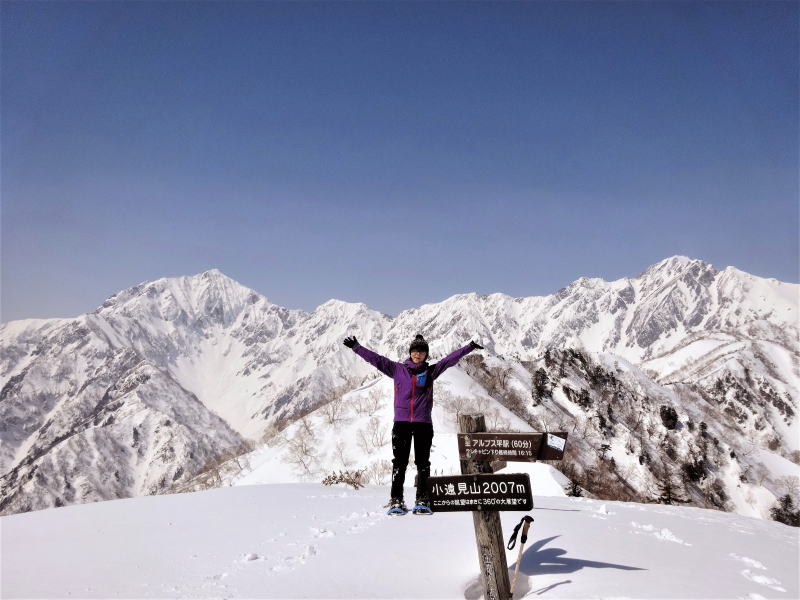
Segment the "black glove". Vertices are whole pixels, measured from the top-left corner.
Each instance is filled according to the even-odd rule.
[[[344,339],[344,345],[351,349],[358,343],[356,338],[355,336],[351,336]]]
[[[480,350],[484,349],[484,347],[473,341],[470,341],[470,345],[473,350],[477,349]]]

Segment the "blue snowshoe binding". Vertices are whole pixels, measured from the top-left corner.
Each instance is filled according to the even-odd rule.
[[[391,499],[389,505],[388,503],[389,510],[387,511],[387,515],[394,516],[399,516],[406,515],[408,511],[404,502],[400,499]]]
[[[418,499],[415,505],[412,509],[413,514],[418,515],[432,515],[433,513],[429,506],[429,501],[420,499]]]

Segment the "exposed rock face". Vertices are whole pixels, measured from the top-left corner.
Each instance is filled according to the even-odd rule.
[[[430,342],[433,362],[471,339],[481,340],[488,355],[512,363],[541,361],[546,351],[578,348],[589,356],[619,357],[646,373],[658,389],[673,388],[719,406],[724,419],[762,440],[777,438],[784,452],[797,451],[798,345],[797,285],[758,278],[732,268],[719,271],[699,260],[675,256],[651,267],[637,277],[610,282],[583,277],[549,297],[513,298],[503,294],[462,294],[390,317],[360,304],[330,300],[311,313],[280,307],[214,269],[198,275],[142,283],[110,297],[95,312],[72,319],[13,321],[0,327],[0,512],[9,513],[65,504],[156,493],[195,475],[209,459],[249,439],[258,440],[269,424],[286,424],[317,407],[331,388],[353,387],[373,375],[370,367],[342,348],[341,339],[351,334],[376,351],[396,359],[405,357],[410,339],[421,331]],[[548,369],[539,375],[541,387],[547,377],[557,377]]]

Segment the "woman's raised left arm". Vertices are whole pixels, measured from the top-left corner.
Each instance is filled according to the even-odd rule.
[[[483,347],[471,340],[469,344],[453,352],[432,366],[431,378],[435,379],[447,369],[457,364],[459,360],[472,351],[476,349],[483,349]]]

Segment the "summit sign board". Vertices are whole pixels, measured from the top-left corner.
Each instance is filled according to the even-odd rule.
[[[461,433],[457,436],[460,458],[464,460],[533,462],[539,460],[562,460],[568,434],[564,432],[553,433]]]
[[[458,476],[429,477],[430,508],[434,512],[471,511],[515,511],[527,511],[533,508],[532,491],[529,474],[470,474]]]

